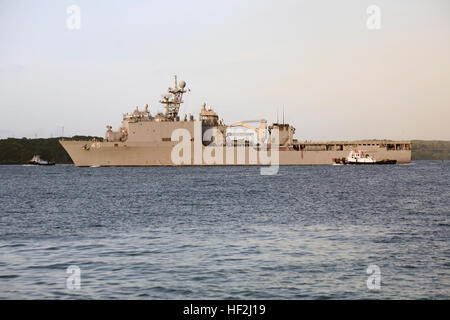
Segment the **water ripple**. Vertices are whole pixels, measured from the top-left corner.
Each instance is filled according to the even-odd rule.
[[[174,168],[78,168],[60,165],[32,170],[22,166],[0,166],[2,185],[0,193],[0,298],[79,299],[243,299],[449,299],[450,292],[450,161],[418,161],[408,165],[369,167],[337,167],[327,166],[281,167],[277,176],[260,176],[258,167]],[[382,283],[380,291],[368,291],[366,269],[374,263],[381,269]],[[67,289],[68,269],[72,264],[81,269],[81,288],[77,292]]]

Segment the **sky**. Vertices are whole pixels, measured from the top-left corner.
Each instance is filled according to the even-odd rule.
[[[180,112],[198,116],[203,101],[211,106],[227,124],[256,119],[267,119],[270,123],[283,118],[296,128],[296,138],[300,140],[379,139],[450,139],[450,2],[446,0],[326,1],[251,0],[203,1],[136,1],[0,0],[0,137],[55,137],[61,135],[63,126],[65,135],[104,135],[107,125],[119,128],[124,113],[149,103],[152,115],[163,109],[158,100],[172,84],[175,73],[191,89]],[[371,4],[379,7],[379,29],[369,29],[367,21],[375,17],[366,11]],[[80,10],[80,28],[70,29],[67,24],[74,14],[66,9],[75,4]]]

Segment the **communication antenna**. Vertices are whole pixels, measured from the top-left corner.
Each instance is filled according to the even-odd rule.
[[[284,124],[284,104],[283,106],[283,126]]]
[[[277,108],[277,114],[276,112],[277,118],[277,125],[279,122],[278,110],[278,106]]]
[[[178,115],[179,110],[182,103],[183,103],[182,99],[183,95],[187,91],[185,87],[187,83],[183,81],[177,82],[177,77],[175,74],[174,79],[174,88],[168,88],[168,94],[162,96],[160,103],[166,105],[166,116],[168,120],[175,120]]]

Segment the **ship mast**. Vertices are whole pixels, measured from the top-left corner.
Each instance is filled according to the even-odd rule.
[[[174,79],[174,88],[168,87],[168,94],[163,95],[160,103],[166,105],[166,116],[167,120],[172,121],[176,120],[178,115],[179,110],[183,102],[182,98],[184,93],[186,93],[185,88],[186,84],[183,80],[178,84],[177,80],[177,76],[175,74]]]

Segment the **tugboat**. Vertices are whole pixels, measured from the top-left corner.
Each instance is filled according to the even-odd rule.
[[[50,161],[42,160],[39,155],[34,155],[32,159],[27,163],[30,165],[37,165],[48,166],[55,165],[55,163]]]
[[[398,160],[390,160],[388,159],[377,161],[374,159],[367,153],[363,151],[356,150],[352,150],[347,157],[348,158],[334,158],[333,161],[333,165],[343,165],[352,164],[359,165],[380,164],[396,164]]]

